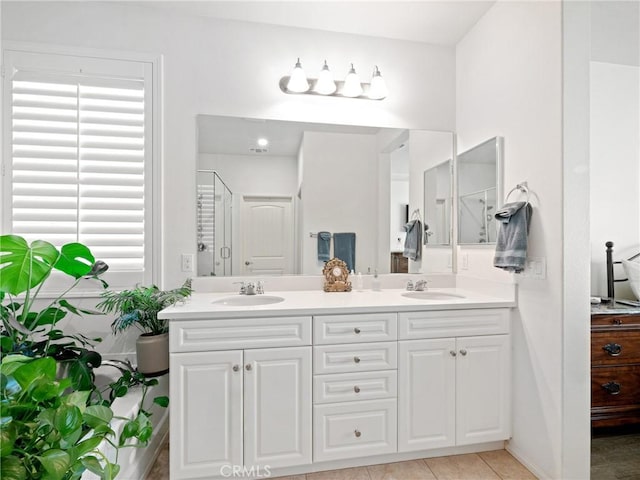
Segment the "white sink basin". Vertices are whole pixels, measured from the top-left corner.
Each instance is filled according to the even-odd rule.
[[[451,300],[456,299],[465,298],[464,295],[457,294],[453,293],[440,292],[426,291],[415,291],[411,292],[402,293],[401,295],[408,298],[420,300]]]
[[[266,295],[237,295],[233,296],[225,297],[212,302],[213,304],[227,306],[258,306],[279,303],[285,300],[283,297]]]

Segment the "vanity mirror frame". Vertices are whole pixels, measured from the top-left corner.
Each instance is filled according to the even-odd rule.
[[[492,206],[492,213],[484,211],[485,218],[493,217],[497,209],[503,204],[504,194],[504,138],[500,136],[495,136],[462,152],[457,154],[455,165],[455,180],[456,184],[455,193],[455,203],[457,234],[456,245],[465,245],[486,246],[494,248],[497,236],[497,222],[493,221],[493,225],[486,228],[487,237],[491,231],[494,235],[492,241],[480,242],[474,242],[462,241],[462,228],[461,224],[462,218],[461,211],[462,205],[460,192],[461,178],[461,163],[464,159],[484,149],[488,146],[493,145],[492,149],[495,155],[495,205]],[[484,188],[477,191],[489,190],[492,188]]]

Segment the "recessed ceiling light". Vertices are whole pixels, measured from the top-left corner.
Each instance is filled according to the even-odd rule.
[[[266,147],[269,143],[267,139],[265,138],[259,138],[257,141],[257,145],[261,147]]]

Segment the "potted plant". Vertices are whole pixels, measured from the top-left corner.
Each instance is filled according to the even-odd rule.
[[[169,345],[168,324],[166,320],[158,319],[158,314],[161,310],[187,298],[192,293],[191,280],[187,279],[181,287],[166,291],[160,290],[156,285],[146,286],[139,286],[132,290],[126,290],[118,292],[109,290],[102,293],[103,301],[96,306],[107,314],[117,312],[119,316],[112,323],[113,332],[117,334],[127,330],[132,327],[139,329],[141,333],[136,342],[137,362],[138,371],[147,376],[155,376],[167,373],[169,369]]]
[[[78,334],[68,335],[56,325],[69,314],[96,314],[100,313],[75,307],[64,297],[83,280],[97,281],[103,289],[108,285],[98,277],[109,268],[104,262],[97,261],[87,247],[79,243],[66,244],[59,250],[48,242],[37,240],[29,245],[24,238],[14,235],[2,235],[0,242],[0,377],[0,478],[10,480],[77,480],[88,470],[105,479],[114,479],[119,470],[118,465],[105,457],[100,448],[104,441],[118,449],[127,446],[145,446],[151,435],[150,413],[142,407],[147,387],[153,385],[153,380],[147,380],[135,373],[125,374],[104,391],[99,391],[94,383],[93,369],[101,364],[101,356],[91,349],[93,340]],[[111,422],[115,417],[110,407],[115,398],[126,395],[129,387],[142,384],[143,396],[137,412],[132,418],[121,418],[125,423],[119,435],[111,429]],[[73,282],[62,293],[44,304],[38,294],[54,269],[73,277]],[[158,397],[153,401],[162,406],[168,405],[168,397]]]

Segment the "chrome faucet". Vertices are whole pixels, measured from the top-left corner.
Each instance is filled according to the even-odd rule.
[[[245,295],[255,295],[256,293],[255,289],[256,287],[254,283],[253,282],[249,282],[246,284],[245,291]]]
[[[247,290],[245,282],[233,282],[233,284],[240,284],[240,289],[239,294],[241,295],[245,295],[247,291]]]
[[[414,285],[414,291],[424,291],[428,282],[425,280],[417,280]]]

